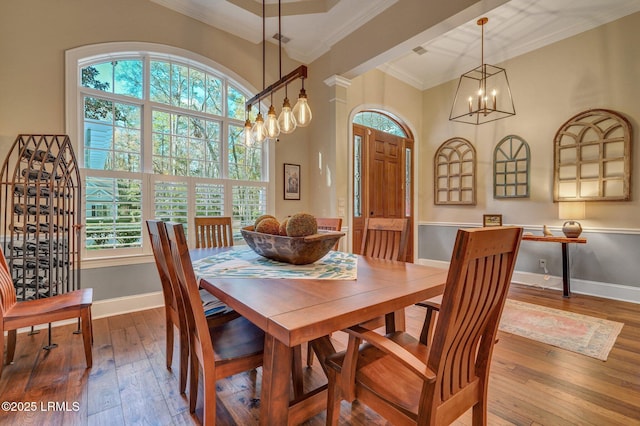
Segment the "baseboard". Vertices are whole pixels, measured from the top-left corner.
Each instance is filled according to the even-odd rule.
[[[161,291],[136,295],[96,301],[92,305],[92,319],[96,319],[149,309],[155,308],[164,305],[164,299]],[[53,327],[63,326],[76,323],[78,320],[68,320],[52,323]],[[45,323],[34,327],[35,331],[45,329],[49,326]],[[19,333],[30,331],[30,327],[17,330]]]
[[[110,299],[101,300],[93,303],[92,308],[92,316],[94,319],[122,314],[159,307],[164,305],[164,300],[162,291],[154,292]]]
[[[581,294],[622,301],[633,303],[640,304],[640,288],[611,283],[599,282],[571,278],[571,293]],[[562,277],[525,272],[514,271],[512,282],[562,292]],[[427,259],[418,259],[415,263],[445,269],[449,267],[449,262]]]

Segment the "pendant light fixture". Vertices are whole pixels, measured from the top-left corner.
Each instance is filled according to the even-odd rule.
[[[285,134],[291,133],[297,128],[297,123],[290,104],[287,94],[287,88],[285,85],[285,97],[283,102],[283,106],[280,114],[278,120],[280,127],[280,131]]]
[[[276,140],[280,133],[287,134],[292,133],[298,127],[306,127],[311,120],[312,116],[304,86],[304,80],[307,76],[307,67],[302,65],[283,77],[282,72],[282,45],[281,16],[281,0],[278,1],[278,29],[279,51],[279,71],[280,79],[269,86],[265,88],[265,1],[262,2],[263,26],[262,42],[263,52],[263,90],[247,101],[246,105],[248,112],[252,105],[258,104],[258,114],[251,133],[256,142],[262,142],[267,138]],[[292,109],[287,94],[287,88],[289,84],[297,79],[301,80],[301,90],[296,104]],[[285,86],[285,96],[282,110],[278,116],[272,102],[274,93]],[[272,100],[265,121],[260,112],[260,101],[268,97]]]
[[[484,63],[484,25],[488,22],[488,18],[484,17],[477,20],[477,25],[481,26],[481,65],[462,75],[459,81],[449,119],[453,121],[463,122],[477,125],[515,115],[515,110],[505,69],[492,65]]]
[[[302,79],[302,86],[297,103],[296,104],[293,109],[293,113],[297,123],[298,127],[306,127],[310,122],[312,118],[312,113],[307,101],[307,97],[306,92],[304,88],[304,79]]]
[[[244,145],[248,147],[253,145],[255,141],[252,134],[252,125],[249,117],[250,115],[250,107],[245,110],[246,118],[243,129],[240,135],[240,140],[243,141]]]
[[[281,131],[278,119],[276,115],[275,109],[272,103],[271,104],[267,115],[267,119],[265,122],[266,134],[269,139],[277,139]]]
[[[267,133],[264,120],[261,112],[258,112],[256,119],[251,131],[253,140],[258,143],[263,143],[267,136]]]

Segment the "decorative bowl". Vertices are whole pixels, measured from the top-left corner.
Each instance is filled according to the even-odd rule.
[[[324,257],[345,233],[328,231],[303,237],[292,237],[268,234],[255,232],[253,226],[248,226],[241,229],[241,234],[247,243],[257,254],[270,259],[296,265],[310,264]]]

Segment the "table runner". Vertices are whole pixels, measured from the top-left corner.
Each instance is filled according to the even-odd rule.
[[[249,246],[234,246],[233,249],[211,256],[200,259],[193,262],[194,271],[197,279],[222,277],[233,278],[273,278],[306,279],[353,280],[357,278],[357,255],[338,251],[331,251],[325,256],[314,263],[306,265],[294,265],[265,258],[257,254]]]

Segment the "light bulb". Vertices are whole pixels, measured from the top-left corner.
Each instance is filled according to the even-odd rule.
[[[298,127],[306,127],[310,122],[312,118],[312,114],[307,101],[307,96],[304,88],[302,88],[300,92],[298,100],[296,104],[293,108],[293,113]]]
[[[266,138],[267,135],[263,117],[260,111],[257,116],[254,124],[251,131],[254,141],[258,143],[262,143]]]
[[[268,112],[267,119],[265,123],[266,133],[268,138],[272,139],[276,139],[279,135],[281,130],[273,105],[271,105]]]
[[[291,133],[296,129],[297,125],[296,120],[289,102],[289,98],[285,97],[282,109],[280,114],[278,118],[278,122],[280,127],[280,131],[285,134]]]
[[[240,139],[244,144],[246,146],[252,146],[254,143],[252,132],[252,128],[250,120],[248,118],[245,122],[244,127],[240,135]]]

